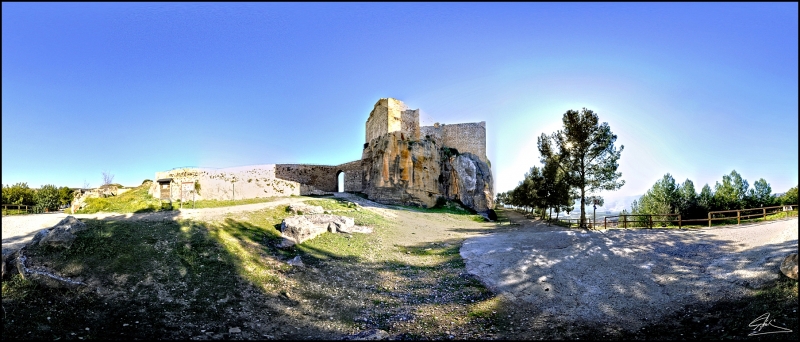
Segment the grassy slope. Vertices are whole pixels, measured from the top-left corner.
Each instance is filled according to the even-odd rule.
[[[276,227],[287,214],[284,206],[250,213],[245,219],[229,219],[214,223],[186,221],[139,222],[86,220],[91,229],[79,233],[74,245],[68,250],[30,250],[32,260],[46,260],[46,266],[63,275],[91,283],[85,290],[63,290],[44,288],[16,276],[2,284],[4,336],[9,338],[62,339],[88,338],[187,339],[194,337],[259,339],[272,338],[328,339],[369,328],[381,328],[402,338],[444,339],[450,334],[458,338],[542,338],[593,339],[606,337],[642,339],[663,338],[747,338],[749,321],[768,311],[779,325],[789,323],[796,333],[764,335],[754,339],[797,338],[797,282],[784,279],[749,299],[691,307],[637,333],[618,332],[609,327],[583,326],[576,322],[561,324],[523,303],[512,303],[492,294],[476,280],[465,275],[458,244],[438,242],[409,246],[395,245],[391,237],[397,226],[381,217],[338,200],[324,199],[306,201],[354,218],[357,224],[376,227],[375,234],[325,234],[285,251],[275,247],[280,239]],[[307,267],[289,267],[284,261],[299,255]],[[241,327],[242,334],[228,335],[229,327]],[[468,221],[468,215],[452,215]]]
[[[149,186],[149,182],[132,190],[116,196],[104,198],[90,198],[86,200],[86,206],[82,209],[77,211],[78,214],[90,214],[100,212],[130,213],[160,211],[162,209],[160,200],[151,196],[148,192]],[[185,201],[183,204],[184,208],[210,208],[259,203],[269,202],[274,200],[274,198],[252,198],[254,199],[230,200],[211,200]],[[174,209],[179,208],[179,202],[173,203]]]

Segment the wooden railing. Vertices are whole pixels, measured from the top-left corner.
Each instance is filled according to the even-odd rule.
[[[756,217],[761,217],[765,221],[768,214],[774,214],[780,212],[787,212],[787,216],[796,216],[796,205],[787,205],[783,206],[777,206],[758,208],[742,209],[736,210],[714,211],[708,213],[708,219],[704,219],[708,221],[708,225],[710,228],[713,220],[731,220],[736,218],[737,224],[741,224],[741,220]],[[725,214],[736,212],[736,216],[726,216]],[[743,212],[756,213],[752,214],[742,215]],[[712,217],[716,214],[721,214],[721,217]]]
[[[715,211],[709,212],[707,218],[699,219],[683,219],[680,214],[626,215],[620,215],[604,217],[603,225],[604,229],[613,228],[626,228],[642,227],[653,228],[653,223],[660,223],[664,226],[671,224],[676,223],[679,228],[688,223],[695,222],[707,223],[710,228],[713,221],[728,220],[737,219],[737,224],[741,224],[741,219],[760,218],[765,222],[768,215],[775,214],[781,212],[787,212],[787,216],[797,216],[797,205],[788,205],[786,206],[779,206],[719,211]],[[743,212],[757,212],[754,214],[741,215]],[[725,216],[729,213],[736,213],[736,216]],[[714,217],[714,215],[721,215],[721,217]],[[670,217],[675,217],[675,219],[666,219]],[[629,220],[632,216],[635,220]],[[654,217],[659,218],[654,221]],[[593,223],[589,222],[590,226]],[[637,217],[643,219],[636,219]]]
[[[9,207],[14,207],[18,208],[15,210],[19,211],[23,211],[26,213],[31,213],[32,211],[32,206],[25,205],[9,204],[3,204],[2,207],[2,214],[4,215],[8,214]]]

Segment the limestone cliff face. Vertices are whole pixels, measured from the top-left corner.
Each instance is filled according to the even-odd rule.
[[[411,140],[409,136],[403,132],[391,132],[375,139],[365,148],[362,157],[362,162],[365,169],[365,180],[364,193],[372,200],[385,203],[429,207],[434,206],[439,195],[438,177],[440,173],[440,153],[433,140]]]
[[[493,180],[489,166],[477,156],[471,153],[463,153],[458,155],[442,156],[442,166],[440,188],[441,195],[448,199],[460,201],[463,205],[481,213],[485,212],[494,207],[493,198]]]
[[[488,165],[477,156],[470,153],[451,155],[450,149],[444,149],[431,139],[413,140],[402,132],[391,132],[373,140],[363,151],[362,160],[365,173],[364,193],[372,200],[392,204],[415,205],[423,207],[433,207],[439,197],[456,200],[478,212],[484,212],[493,207],[492,175]]]

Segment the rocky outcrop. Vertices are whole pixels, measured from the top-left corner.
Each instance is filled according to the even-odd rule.
[[[448,156],[443,156],[442,169],[442,180],[440,184],[440,192],[445,198],[459,202],[463,205],[480,213],[487,213],[493,206],[493,180],[489,166],[476,155],[469,153],[464,153]],[[446,154],[449,150],[444,150]]]
[[[364,227],[356,227],[353,219],[349,217],[325,214],[319,214],[317,215],[302,215],[289,217],[283,220],[281,224],[281,232],[283,239],[279,247],[284,248],[313,238],[325,232],[330,232],[335,233],[339,232],[344,233],[351,233],[355,232],[364,233],[372,233],[371,229]]]
[[[71,246],[76,237],[75,234],[88,228],[85,224],[72,216],[68,216],[52,227],[38,232],[31,241],[31,246],[50,246],[68,248]]]
[[[402,132],[390,132],[372,141],[364,150],[362,157],[366,172],[364,192],[371,200],[383,203],[431,207],[435,205],[439,197],[455,201],[480,213],[485,213],[493,207],[493,182],[490,167],[481,158],[471,153],[460,153],[454,149],[437,145],[434,141],[429,139],[413,140]]]
[[[432,207],[436,202],[439,195],[438,179],[440,172],[440,167],[441,158],[438,146],[430,139],[415,140],[407,133],[398,131],[385,134],[371,141],[362,153],[362,159],[365,170],[365,180],[364,193],[372,200],[383,203]]]
[[[798,280],[798,256],[797,252],[787,256],[780,265],[780,269],[783,274],[792,279]]]

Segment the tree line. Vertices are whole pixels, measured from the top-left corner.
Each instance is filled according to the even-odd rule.
[[[38,189],[30,188],[26,182],[21,182],[13,185],[3,185],[2,190],[2,204],[15,205],[25,205],[32,206],[34,212],[41,212],[58,210],[59,207],[70,204],[73,198],[73,190],[66,186],[58,187],[51,184],[45,185]]]
[[[710,211],[744,209],[793,204],[798,205],[797,185],[780,196],[773,194],[770,184],[761,178],[750,187],[748,182],[735,169],[728,175],[723,175],[722,182],[716,182],[713,189],[706,183],[698,194],[693,182],[687,178],[682,184],[677,184],[673,177],[668,173],[659,180],[640,198],[632,203],[630,213],[624,210],[622,214],[658,215],[669,214],[680,214],[683,219],[695,219],[706,218]]]
[[[617,138],[611,131],[607,122],[600,123],[598,115],[591,110],[584,108],[580,111],[569,110],[562,116],[563,128],[549,135],[542,133],[537,142],[542,167],[534,166],[525,175],[524,179],[511,191],[497,194],[496,203],[517,206],[544,216],[546,212],[550,218],[554,210],[557,218],[561,212],[568,212],[572,210],[576,200],[579,200],[580,216],[580,227],[586,227],[586,217],[585,208],[587,204],[592,203],[603,206],[603,198],[596,194],[602,190],[617,190],[626,183],[620,179],[621,173],[617,171],[619,159],[624,146],[620,145],[618,150],[614,144]]]

